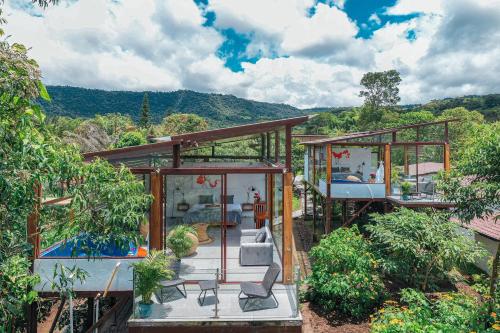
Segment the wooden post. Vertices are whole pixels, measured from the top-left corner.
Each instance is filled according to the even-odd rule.
[[[33,259],[38,259],[40,252],[40,242],[39,225],[39,221],[41,205],[42,189],[41,184],[37,183],[34,187],[34,197],[35,201],[32,213],[28,216],[27,225],[27,235],[28,243],[32,246],[33,252]]]
[[[316,201],[317,197],[316,196],[316,192],[314,188],[312,186],[312,205],[313,213],[312,211],[313,225],[313,239],[316,240],[316,224],[317,222],[316,217],[316,209],[317,209],[316,205]]]
[[[444,127],[444,140],[447,144],[449,141],[449,131],[448,122],[445,122]]]
[[[386,196],[389,196],[391,193],[391,148],[390,144],[386,144],[384,147],[384,165],[385,163],[384,174],[385,188]]]
[[[275,162],[278,163],[279,163],[280,159],[280,133],[279,131],[275,131]]]
[[[331,177],[332,171],[331,173],[332,165],[332,148],[331,144],[327,144],[326,151],[327,156],[326,157],[326,203],[327,207],[326,208],[325,231],[328,234],[332,229],[332,209],[331,188],[331,181],[332,181]]]
[[[161,201],[162,203],[161,194],[161,175],[157,172],[152,172],[150,175],[150,183],[151,193],[153,196],[153,201],[151,205],[150,211],[149,232],[149,246],[150,250],[153,249],[161,250],[161,220],[162,215],[161,212],[162,208]]]
[[[266,156],[267,160],[270,160],[271,146],[271,133],[267,132],[266,135]]]
[[[267,203],[268,215],[269,223],[269,227],[272,232],[273,229],[273,223],[274,203],[274,195],[273,186],[274,188],[273,174],[267,174],[267,200],[266,198]]]
[[[286,141],[285,142],[285,146],[286,158],[285,165],[287,169],[288,173],[292,171],[292,127],[289,125],[286,126],[285,137]]]
[[[181,164],[180,153],[180,146],[179,144],[175,144],[173,147],[173,168],[179,168]]]
[[[283,284],[293,284],[293,263],[292,256],[293,238],[292,240],[293,234],[292,225],[293,221],[292,216],[292,198],[293,194],[292,183],[292,172],[288,172],[284,174],[283,195],[283,231],[282,229],[283,237]]]
[[[443,147],[444,151],[444,170],[447,172],[451,171],[450,170],[450,148],[448,143],[445,143]]]
[[[304,183],[304,205],[303,203],[304,209],[304,219],[307,219],[307,184]]]
[[[324,230],[325,234],[329,234],[331,230],[332,218],[332,209],[333,201],[330,197],[326,197],[325,200],[326,207],[325,208],[325,223]]]
[[[87,305],[86,324],[86,329],[88,329],[93,325],[94,317],[94,297],[88,297],[87,300]]]

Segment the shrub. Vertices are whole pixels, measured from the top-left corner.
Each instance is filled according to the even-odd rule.
[[[474,298],[458,292],[440,294],[442,295],[432,300],[427,299],[423,293],[412,289],[403,289],[401,295],[401,304],[393,301],[386,302],[384,307],[377,312],[371,323],[371,333],[408,332],[422,333],[431,332],[485,332],[486,321],[481,315],[481,304]]]
[[[145,144],[147,143],[147,141],[145,137],[141,132],[137,131],[131,131],[129,132],[125,132],[121,134],[118,140],[115,145],[115,148],[120,148]]]
[[[372,244],[376,254],[379,256],[383,271],[400,279],[413,286],[426,290],[429,285],[434,286],[436,282],[443,280],[448,272],[455,266],[460,266],[468,263],[472,263],[478,258],[486,254],[483,249],[472,240],[458,233],[458,225],[450,221],[447,214],[418,212],[406,208],[402,208],[393,213],[383,215],[373,214],[372,217],[376,223],[365,228],[371,233]]]
[[[185,225],[178,225],[170,232],[166,240],[167,246],[171,249],[175,256],[179,259],[185,255],[190,249],[193,244],[193,239],[189,238],[188,233],[195,235],[197,235],[193,228]]]
[[[343,228],[336,230],[326,237],[316,246],[310,252],[312,259],[312,273],[307,282],[310,287],[308,298],[328,311],[335,310],[342,314],[351,316],[355,318],[361,318],[367,315],[382,301],[384,293],[384,286],[375,269],[377,265],[374,257],[369,251],[369,245],[360,234],[356,226],[349,229]]]

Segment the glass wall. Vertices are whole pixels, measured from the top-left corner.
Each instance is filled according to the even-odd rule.
[[[283,218],[283,174],[274,174],[274,187],[273,191],[274,195],[274,199],[273,230],[273,237],[275,241],[276,249],[281,259],[282,256],[282,248],[283,230],[282,226]]]

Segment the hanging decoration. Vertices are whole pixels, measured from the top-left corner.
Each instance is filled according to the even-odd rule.
[[[207,186],[207,184],[210,188],[214,188],[218,186],[219,180],[218,179],[213,182],[211,181],[209,177],[201,175],[199,175],[196,180],[196,183],[202,186]]]
[[[345,156],[345,158],[348,159],[350,158],[350,154],[349,150],[346,149],[346,150],[340,152],[336,152],[332,151],[332,154],[335,159],[341,159],[344,154]]]

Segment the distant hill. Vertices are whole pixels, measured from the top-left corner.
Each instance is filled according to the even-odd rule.
[[[211,126],[215,127],[247,123],[259,120],[267,120],[300,116],[307,112],[288,105],[252,101],[229,95],[200,93],[186,90],[171,92],[148,92],[152,120],[159,123],[166,115],[174,113],[193,113],[208,119]],[[139,118],[144,92],[120,91],[109,91],[62,86],[47,86],[48,91],[52,99],[51,103],[41,102],[48,115],[59,115],[89,118],[97,114],[116,113],[129,114],[135,121]]]
[[[149,97],[152,121],[158,122],[168,114],[177,113],[194,113],[207,119],[212,127],[220,127],[248,123],[256,121],[293,117],[321,112],[330,112],[336,115],[354,109],[350,107],[326,107],[307,109],[300,109],[286,104],[268,103],[253,101],[229,95],[200,93],[186,90],[171,92],[148,92]],[[97,114],[116,113],[129,114],[136,122],[139,118],[144,92],[120,91],[110,91],[62,86],[48,86],[47,88],[52,99],[51,103],[41,102],[48,115],[60,115],[89,118]],[[462,106],[470,110],[476,110],[482,113],[489,122],[499,120],[500,110],[500,94],[490,94],[481,96],[468,96],[436,100],[420,105],[405,105],[400,107],[405,110],[416,110],[421,109],[428,110],[438,115],[447,109]]]

